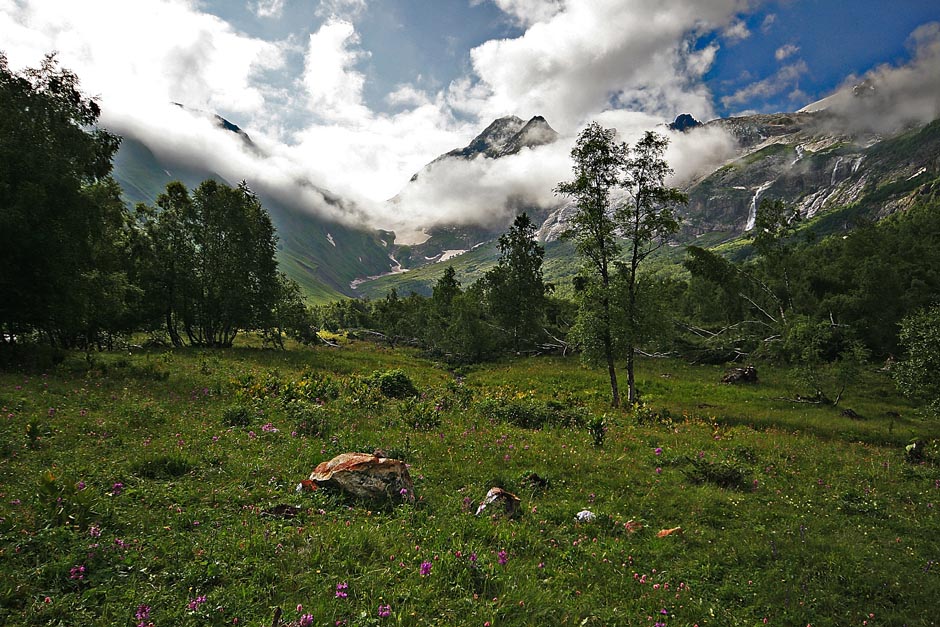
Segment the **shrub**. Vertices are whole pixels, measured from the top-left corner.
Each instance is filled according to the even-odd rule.
[[[284,404],[285,413],[294,424],[294,431],[299,435],[314,437],[322,437],[327,435],[332,431],[328,412],[324,406],[310,403],[300,400],[294,400]]]
[[[442,424],[441,412],[438,405],[427,401],[423,401],[416,398],[406,398],[399,406],[399,413],[401,421],[415,430],[429,431],[437,428]]]
[[[482,418],[508,423],[523,428],[540,429],[547,425],[555,425],[569,427],[583,427],[587,422],[587,417],[583,409],[575,407],[568,407],[555,401],[542,402],[528,398],[485,398],[478,405],[478,411]]]
[[[751,489],[753,485],[752,479],[746,469],[726,461],[711,462],[703,459],[690,460],[691,469],[683,469],[683,472],[690,481],[697,484],[708,483],[724,488],[734,489],[742,491]]]
[[[588,424],[588,429],[592,438],[592,443],[595,448],[601,448],[603,445],[606,437],[607,427],[605,416],[600,417],[593,417]]]
[[[251,421],[251,410],[243,405],[231,405],[223,410],[222,416],[224,424],[234,427],[243,426],[248,426]]]
[[[174,479],[190,473],[195,469],[195,465],[191,463],[189,459],[179,453],[158,455],[149,459],[135,461],[131,467],[131,472],[136,476],[147,479],[162,480]]]
[[[378,371],[373,372],[371,379],[372,384],[378,388],[385,397],[400,399],[419,396],[419,392],[407,374],[401,368],[382,372]]]

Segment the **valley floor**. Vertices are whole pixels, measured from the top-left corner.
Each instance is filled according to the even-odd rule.
[[[786,372],[761,367],[757,385],[736,387],[718,384],[722,369],[666,360],[642,360],[638,380],[648,406],[637,413],[609,409],[603,372],[585,368],[574,358],[534,358],[481,366],[454,374],[410,352],[350,342],[337,349],[145,350],[83,357],[0,372],[0,556],[0,625],[270,625],[277,607],[284,609],[282,624],[343,625],[805,625],[934,625],[940,588],[940,425],[920,419],[915,408],[897,397],[886,375],[871,369],[837,409],[796,403]],[[298,493],[293,489],[317,464],[343,452],[377,449],[409,463],[418,501],[393,505],[353,501],[326,490]],[[476,506],[494,485],[520,496],[523,511],[517,519],[475,517]],[[421,395],[400,401],[384,396],[372,372],[405,372]],[[915,437],[927,443],[923,459],[911,459],[904,448]],[[546,421],[541,429],[517,427],[533,416]],[[592,522],[577,522],[575,515],[586,508],[597,516]],[[843,407],[852,408],[860,418],[841,416]]]

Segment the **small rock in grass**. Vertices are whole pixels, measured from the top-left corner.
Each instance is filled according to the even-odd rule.
[[[498,487],[493,487],[488,491],[486,496],[477,509],[476,516],[480,516],[485,511],[491,512],[494,516],[501,513],[510,518],[516,517],[520,511],[521,500],[515,495]]]
[[[753,366],[750,365],[743,368],[737,367],[731,369],[724,374],[721,380],[722,383],[730,384],[747,383],[758,383],[757,369]]]
[[[575,515],[575,521],[582,523],[588,523],[592,522],[596,520],[596,515],[589,510],[582,510]]]

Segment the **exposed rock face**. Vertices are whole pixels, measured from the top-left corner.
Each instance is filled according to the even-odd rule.
[[[488,491],[484,500],[479,506],[476,512],[476,516],[481,516],[484,512],[496,515],[502,513],[508,517],[512,518],[518,515],[520,510],[521,500],[515,495],[498,487],[493,487]]]
[[[404,462],[365,453],[343,453],[326,462],[319,464],[310,475],[310,481],[321,487],[333,487],[359,498],[382,500],[413,500],[413,483]]]
[[[675,121],[668,125],[668,129],[684,132],[701,125],[701,123],[689,114],[681,114],[676,117]]]

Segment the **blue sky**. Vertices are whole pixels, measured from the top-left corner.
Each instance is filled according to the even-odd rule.
[[[264,180],[287,187],[306,180],[348,199],[356,217],[338,216],[384,228],[409,229],[447,219],[478,220],[520,198],[546,206],[555,201],[550,189],[570,174],[568,152],[578,131],[593,119],[618,130],[626,142],[684,112],[703,120],[752,112],[792,111],[868,77],[894,94],[892,120],[905,125],[940,117],[940,2],[929,0],[251,0],[0,0],[0,46],[14,68],[35,66],[49,50],[79,76],[86,91],[100,97],[105,125],[126,136],[144,139],[155,148],[210,165],[233,179]],[[382,202],[398,193],[413,174],[438,155],[466,144],[495,117],[543,115],[563,138],[552,147],[523,152],[494,166],[482,161],[426,180],[440,183],[393,207]],[[679,180],[733,156],[733,141],[716,133],[674,137],[668,156]],[[239,144],[213,128],[207,118],[170,106],[171,101],[224,116],[248,131],[265,155],[246,155]],[[335,211],[302,184],[295,192],[314,211]]]

